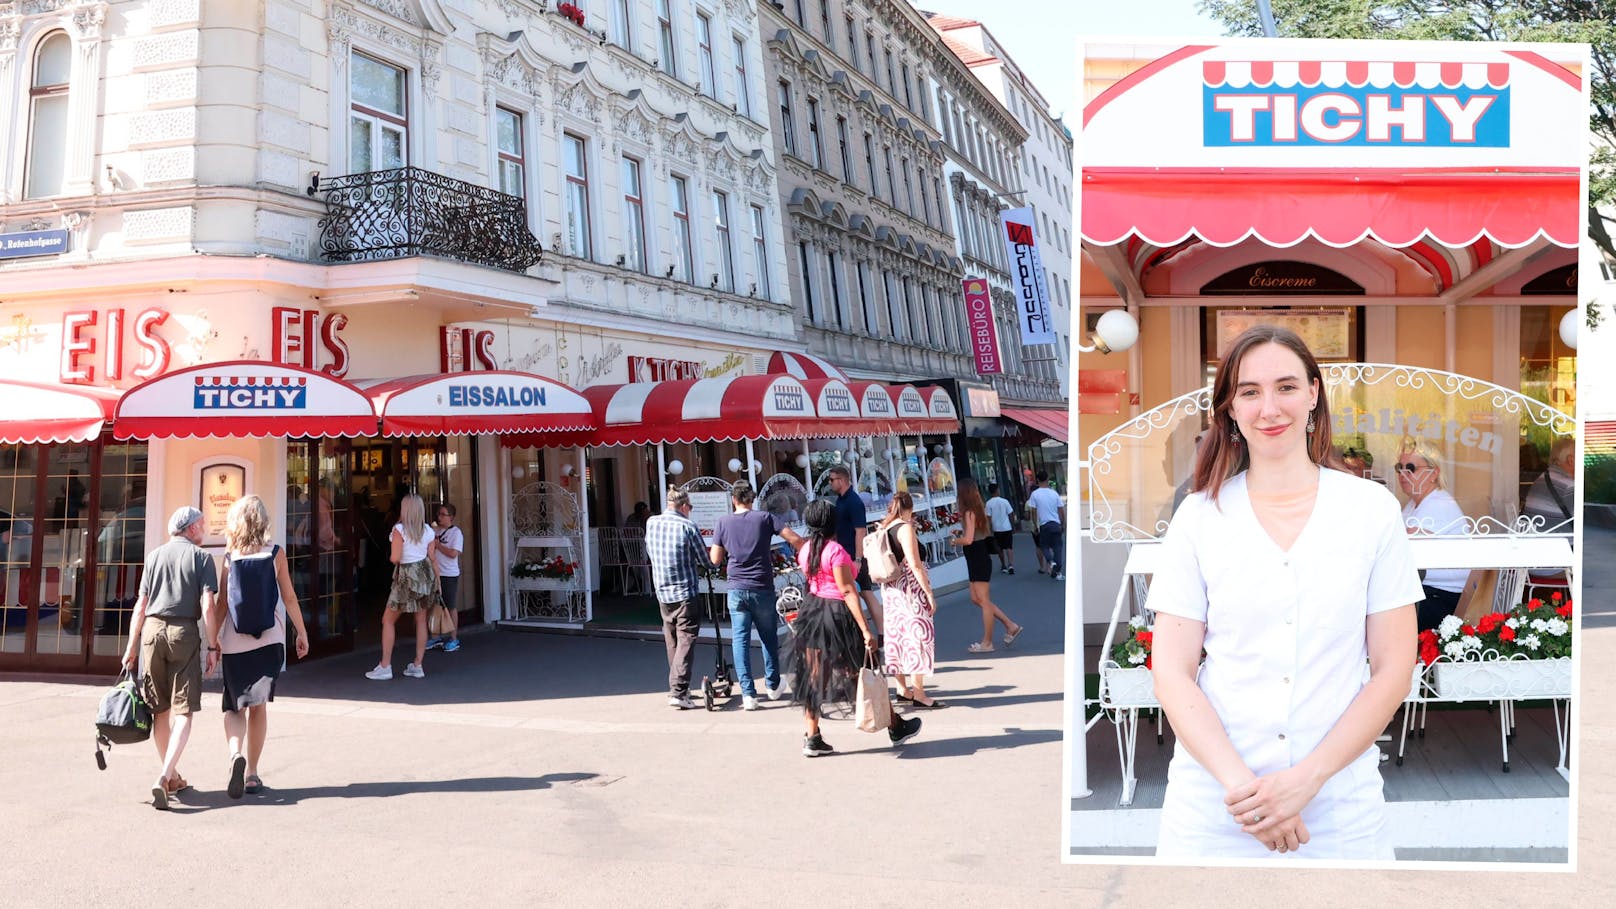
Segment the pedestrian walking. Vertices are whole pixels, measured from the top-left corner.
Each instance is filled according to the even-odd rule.
[[[1013,622],[991,599],[992,560],[988,550],[992,537],[979,487],[975,480],[967,478],[959,482],[957,503],[962,519],[962,527],[950,537],[950,544],[962,548],[965,557],[971,601],[982,611],[983,635],[980,641],[972,643],[968,648],[971,653],[986,653],[994,651],[993,635],[995,624],[1003,624],[1005,631],[1002,641],[1005,646],[1012,645],[1023,630],[1022,626]]]
[[[860,668],[873,657],[877,645],[874,632],[860,607],[859,594],[854,582],[854,559],[836,539],[838,526],[837,507],[822,498],[809,503],[803,515],[811,535],[798,554],[798,563],[806,580],[807,591],[794,628],[792,653],[788,662],[794,670],[793,703],[803,707],[806,727],[802,751],[809,758],[835,753],[820,733],[820,715],[825,704],[833,702],[850,703],[854,697]],[[919,718],[903,718],[893,709],[888,734],[892,746],[903,744],[917,734],[921,725]]]
[[[836,538],[843,550],[849,553],[855,564],[855,582],[862,602],[869,612],[878,640],[885,631],[881,600],[875,595],[875,587],[862,556],[862,544],[868,529],[868,520],[865,502],[855,489],[850,470],[840,465],[829,468],[826,472],[830,487],[837,497],[834,504],[836,517]]]
[[[935,626],[936,599],[913,525],[913,498],[908,492],[898,491],[892,497],[885,517],[873,532],[888,535],[888,543],[899,564],[898,575],[880,585],[888,629],[883,650],[886,673],[896,679],[898,691],[896,697],[899,701],[930,709],[944,707],[944,702],[929,697],[924,688],[926,677],[933,674],[935,659]]]
[[[139,594],[133,613],[130,640],[122,662],[124,669],[134,671],[138,663],[145,699],[153,713],[152,738],[163,766],[151,790],[153,807],[168,811],[170,797],[189,787],[177,768],[191,732],[191,717],[200,705],[203,672],[212,673],[218,659],[218,648],[202,643],[213,638],[200,627],[211,609],[219,588],[214,560],[199,546],[203,536],[202,513],[192,506],[182,506],[173,513],[168,524],[170,540],[146,555]]]
[[[405,677],[424,678],[423,660],[428,640],[427,620],[432,606],[438,601],[440,593],[435,560],[436,540],[425,523],[423,500],[411,492],[400,499],[400,518],[390,532],[390,559],[395,568],[382,623],[381,662],[365,675],[371,680],[392,680],[391,660],[398,618],[402,614],[413,614],[415,627],[415,659],[402,670]]]
[[[227,795],[235,800],[264,788],[258,770],[267,735],[267,704],[273,701],[276,681],[286,665],[286,626],[289,619],[296,633],[295,652],[298,660],[308,656],[310,642],[283,548],[269,543],[270,521],[266,506],[258,495],[249,495],[237,500],[226,513],[226,569],[221,580],[220,593],[209,612],[210,649],[222,654],[224,730],[231,760]],[[259,617],[271,615],[270,626],[255,634],[238,627],[238,616]]]
[[[1055,581],[1065,580],[1062,570],[1063,556],[1063,543],[1066,509],[1058,493],[1049,486],[1049,474],[1041,469],[1036,475],[1038,486],[1028,498],[1028,508],[1034,512],[1037,529],[1037,543],[1043,559],[1048,565],[1048,573]]]
[[[688,493],[675,487],[669,487],[664,511],[649,518],[646,524],[646,544],[656,595],[659,605],[669,666],[669,706],[682,710],[694,708],[696,703],[689,697],[689,686],[694,664],[694,647],[699,625],[696,607],[700,581],[712,563],[696,524],[688,518],[692,508]]]
[[[727,605],[731,616],[733,654],[742,690],[744,710],[757,710],[757,690],[751,671],[751,635],[755,627],[763,651],[764,691],[772,699],[778,698],[782,682],[778,662],[778,614],[776,610],[772,540],[778,534],[794,547],[800,547],[803,539],[790,528],[782,517],[753,508],[755,492],[749,483],[740,480],[730,488],[735,511],[718,519],[709,553],[713,566],[723,566],[728,561]]]
[[[1001,573],[1015,575],[1014,558],[1014,509],[1010,502],[1000,494],[1000,484],[994,483],[989,486],[989,498],[983,506],[988,518],[997,550]]]
[[[460,559],[464,546],[464,534],[456,525],[456,508],[446,501],[436,506],[434,532],[436,543],[434,557],[441,588],[445,617],[448,624],[448,637],[436,636],[429,641],[428,649],[441,649],[447,652],[456,652],[461,645],[458,639],[458,583],[461,573]]]
[[[1161,813],[1157,857],[1180,861],[1298,854],[1308,858],[1391,861],[1376,739],[1406,698],[1415,662],[1416,609],[1423,594],[1396,498],[1384,486],[1334,467],[1329,406],[1317,361],[1298,336],[1284,329],[1261,325],[1243,333],[1230,344],[1212,387],[1212,422],[1196,460],[1194,489],[1175,513],[1159,553],[1146,606],[1156,614],[1152,651],[1154,690],[1177,736]]]

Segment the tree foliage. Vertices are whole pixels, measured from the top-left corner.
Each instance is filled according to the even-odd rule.
[[[1616,204],[1616,0],[1270,0],[1277,30],[1281,36],[1307,38],[1587,42],[1592,48],[1590,127],[1594,137],[1590,157],[1589,235],[1609,259],[1616,262],[1616,212],[1611,211]],[[1198,0],[1202,12],[1222,23],[1232,36],[1262,36],[1255,0]]]

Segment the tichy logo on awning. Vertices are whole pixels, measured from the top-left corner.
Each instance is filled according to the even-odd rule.
[[[245,410],[301,410],[306,408],[308,391],[305,377],[258,378],[254,377],[197,376],[193,391],[193,408],[198,411]]]

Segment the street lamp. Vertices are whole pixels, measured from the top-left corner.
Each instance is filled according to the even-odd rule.
[[[1138,341],[1139,327],[1133,316],[1123,309],[1115,309],[1106,312],[1099,317],[1094,330],[1090,335],[1092,346],[1078,344],[1077,348],[1080,352],[1087,353],[1098,351],[1102,353],[1122,352],[1128,350]]]

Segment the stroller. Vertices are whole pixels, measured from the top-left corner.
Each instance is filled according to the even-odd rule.
[[[717,656],[713,676],[703,676],[701,687],[705,708],[709,711],[716,710],[716,699],[731,699],[734,681],[725,651],[725,643],[722,637],[719,621],[719,610],[717,606],[713,586],[713,575],[709,573],[706,578],[707,587],[706,596],[706,607],[714,628]]]

